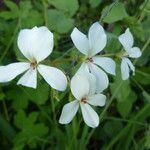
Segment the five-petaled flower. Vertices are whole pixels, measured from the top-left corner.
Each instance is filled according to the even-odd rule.
[[[137,47],[133,47],[133,44],[134,40],[132,35],[128,27],[125,32],[124,34],[123,32],[123,34],[119,36],[119,40],[121,44],[122,44],[125,51],[125,52],[122,57],[121,68],[122,79],[125,80],[127,80],[129,77],[130,68],[133,72],[134,75],[135,69],[135,68],[131,61],[130,61],[128,57],[133,58],[137,58],[141,56],[141,52],[139,48]]]
[[[93,128],[97,127],[99,124],[99,118],[97,114],[94,110],[90,105],[97,106],[104,106],[106,101],[106,96],[102,94],[95,94],[96,86],[96,81],[95,76],[90,73],[85,74],[87,75],[80,74],[80,75],[78,74],[73,77],[71,81],[71,89],[72,93],[76,99],[76,100],[73,101],[69,103],[64,106],[59,120],[59,123],[63,124],[67,124],[71,122],[73,118],[76,114],[79,107],[80,105],[82,113],[84,121],[87,125]]]
[[[90,27],[88,34],[88,37],[77,29],[78,28],[74,28],[73,32],[71,33],[71,37],[73,42],[76,47],[82,54],[86,55],[86,59],[85,60],[82,64],[77,73],[81,73],[83,70],[91,73],[96,77],[97,83],[96,81],[97,86],[96,91],[98,93],[106,89],[109,83],[107,75],[103,70],[104,70],[108,73],[115,75],[115,62],[110,58],[99,56],[94,56],[103,50],[106,45],[107,39],[105,32],[102,26],[97,22]]]
[[[54,67],[50,67],[45,65],[39,64],[42,61],[50,55],[53,49],[53,44],[54,46],[53,39],[53,34],[49,31],[47,27],[41,26],[43,27],[35,27],[31,29],[25,29],[21,30],[19,34],[17,43],[19,48],[23,55],[27,58],[29,62],[18,62],[14,63],[4,66],[0,66],[0,82],[6,82],[10,81],[20,74],[24,72],[26,73],[19,79],[19,80],[17,84],[20,84],[29,87],[36,88],[37,86],[37,70],[40,74],[51,87],[60,91],[64,91],[66,89],[67,83],[67,79],[63,72],[60,70]]]

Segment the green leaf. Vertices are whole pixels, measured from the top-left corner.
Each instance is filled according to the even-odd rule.
[[[16,132],[10,124],[0,115],[0,132],[5,136],[6,136],[9,141],[12,142],[12,140],[15,136]]]
[[[112,4],[110,5],[105,7],[102,12],[102,16],[105,12],[106,14],[106,15],[103,20],[105,23],[112,23],[122,20],[126,17],[128,16],[123,3],[119,2],[116,3],[115,2],[113,6]],[[112,6],[111,8],[109,7]]]
[[[40,83],[38,83],[38,85],[36,89],[28,88],[24,88],[24,90],[26,94],[28,97],[28,99],[32,101],[37,104],[41,105],[42,104],[46,104],[44,103],[48,100],[49,94],[49,89],[50,91],[49,86],[49,85],[45,83],[44,84]]]
[[[20,110],[15,116],[14,121],[15,125],[21,130],[16,136],[14,140],[14,144],[16,148],[19,145],[27,144],[32,148],[37,148],[35,147],[39,144],[38,139],[42,138],[46,133],[47,135],[48,129],[43,123],[34,123],[38,120],[37,119],[39,113],[37,112],[33,112],[28,115],[28,118],[26,115],[24,111],[22,110]]]
[[[150,149],[150,127],[149,125],[149,130],[147,132],[145,144],[144,144],[146,148]]]
[[[112,33],[108,33],[107,36],[107,44],[105,48],[105,52],[108,53],[112,53],[110,54],[114,53],[118,53],[116,52],[120,51],[120,47],[121,47],[120,43],[118,41],[118,36],[116,36],[116,35]]]
[[[55,10],[48,10],[48,24],[50,29],[54,30],[59,33],[66,33],[73,28],[73,26],[74,20],[68,17],[64,14],[63,13],[63,12]]]
[[[123,22],[130,28],[133,33],[137,38],[142,39],[144,38],[142,25],[141,24],[138,20],[137,18],[133,17],[129,17],[131,16],[124,18]]]
[[[95,8],[96,7],[101,3],[101,0],[89,0],[89,5],[90,3],[91,7]]]
[[[49,0],[49,4],[50,4],[54,6],[58,9],[62,11],[70,16],[73,16],[78,9],[79,7],[78,0]]]
[[[8,0],[7,0],[3,2],[5,3],[5,4],[9,9],[9,11],[4,11],[0,12],[0,17],[4,18],[5,20],[14,19],[18,17],[19,15],[19,9],[17,5],[13,2]]]
[[[119,122],[115,121],[111,120],[113,121],[107,121],[104,126],[104,130],[106,134],[110,137],[113,137],[118,134],[118,133],[122,128],[123,127],[122,123],[118,121]]]
[[[12,101],[12,106],[15,110],[24,109],[28,106],[28,98],[26,94],[23,90],[20,89],[22,88],[20,88],[16,86],[17,87],[10,89],[12,90],[8,90],[6,94],[7,98],[7,99]]]
[[[126,99],[127,100],[121,101],[123,102],[118,102],[117,105],[117,109],[121,116],[124,118],[128,116],[132,109],[133,103],[135,102],[136,98],[137,98],[135,93],[132,91]]]
[[[137,69],[135,73],[135,77],[134,75],[135,80],[136,80],[140,83],[144,85],[149,85],[150,83],[150,68],[148,67],[142,67],[141,69]]]

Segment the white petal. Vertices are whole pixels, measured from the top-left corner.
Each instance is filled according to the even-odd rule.
[[[128,52],[128,50],[130,50],[132,48],[134,40],[133,41],[133,37],[128,27],[125,32],[126,33],[124,33],[119,36],[119,40],[122,45],[123,45],[124,49]]]
[[[82,75],[75,75],[71,80],[71,89],[72,93],[76,99],[80,100],[85,97],[89,94],[89,83],[87,77],[86,77]]]
[[[89,56],[93,56],[98,53],[106,46],[107,38],[104,30],[102,26],[97,22],[95,23],[90,27],[88,35],[90,47]]]
[[[84,121],[88,126],[94,128],[98,126],[99,124],[99,118],[97,114],[89,104],[80,103],[81,108]]]
[[[88,79],[90,87],[89,85],[89,95],[91,95],[95,94],[96,90],[96,77],[91,73],[86,73],[85,75]]]
[[[122,80],[127,80],[129,77],[129,67],[127,62],[125,58],[122,58],[121,67]]]
[[[115,63],[111,58],[104,57],[100,57],[96,56],[94,57],[93,58],[93,62],[103,68],[106,72],[111,74],[114,75],[115,75],[116,64]]]
[[[18,38],[18,46],[20,50],[26,58],[32,61],[35,59],[38,63],[39,62],[43,60],[47,57],[49,56],[52,51],[53,47],[53,34],[49,31],[47,27],[41,26],[43,27],[35,27],[31,29],[24,29],[20,31]]]
[[[132,63],[128,58],[124,58],[126,61],[129,67],[133,72],[134,75],[135,69],[135,68]]]
[[[43,77],[48,84],[53,88],[60,91],[64,91],[66,89],[67,85],[67,79],[64,73],[60,70],[54,67],[50,67],[45,65],[39,65],[38,70],[39,72]]]
[[[137,58],[141,56],[142,53],[141,52],[139,48],[138,47],[134,47],[130,49],[128,53],[129,55],[129,57],[133,58]]]
[[[76,28],[75,27],[71,34],[71,38],[74,44],[79,51],[84,54],[87,55],[89,50],[89,42],[87,36],[81,32]]]
[[[96,77],[96,87],[97,85],[96,91],[97,93],[101,92],[108,87],[109,81],[107,76],[105,72],[95,65],[91,63],[89,64],[91,65],[89,65],[91,73]]]
[[[65,105],[64,106],[62,110],[61,117],[60,115],[59,123],[63,124],[67,124],[70,123],[76,114],[79,107],[79,101],[77,100],[75,100]]]
[[[80,67],[77,71],[76,74],[80,74],[79,75],[84,73],[88,73],[89,71],[89,69],[88,64],[83,62]]]
[[[36,69],[32,69],[32,68],[28,70],[20,79],[17,84],[20,85],[26,86],[27,87],[36,88],[37,86],[37,70]]]
[[[106,102],[106,96],[102,94],[95,94],[97,95],[89,96],[88,99],[88,103],[95,106],[104,106]]]
[[[30,64],[29,63],[25,63],[20,62],[16,63],[13,63],[6,66],[1,66],[0,69],[0,82],[8,82],[12,80],[17,76],[25,71],[30,68]]]

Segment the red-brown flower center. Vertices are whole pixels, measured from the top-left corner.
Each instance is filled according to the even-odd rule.
[[[38,61],[34,61],[30,63],[30,67],[33,67],[31,68],[36,69],[37,65],[38,65],[37,62]]]
[[[86,104],[87,103],[87,99],[86,98],[82,98],[81,101],[82,103]]]

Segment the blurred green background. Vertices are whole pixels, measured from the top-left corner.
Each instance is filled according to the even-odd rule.
[[[105,47],[104,52],[114,54],[121,50],[121,46],[117,38],[128,26],[134,36],[134,45],[138,46],[142,51],[142,56],[138,59],[133,61],[136,67],[135,76],[131,76],[128,81],[122,81],[120,77],[120,59],[114,58],[117,64],[117,77],[110,76],[110,85],[108,89],[103,92],[107,95],[108,103],[106,107],[96,109],[101,118],[100,124],[98,128],[92,129],[86,126],[82,119],[80,112],[69,125],[60,125],[58,121],[63,105],[69,101],[74,99],[70,92],[69,85],[65,92],[58,92],[50,88],[42,79],[38,78],[38,86],[37,90],[15,85],[18,78],[9,83],[4,84],[0,84],[0,149],[3,150],[88,150],[146,150],[150,149],[150,72],[150,0],[119,0],[115,1],[111,0],[0,0],[0,62],[2,66],[16,61],[24,59],[17,46],[16,41],[20,29],[27,28],[31,28],[35,26],[46,26],[54,33],[55,43],[54,51],[51,56],[45,63],[52,66],[56,66],[65,71],[67,75],[71,78],[80,65],[80,60],[82,56],[75,48],[70,38],[70,33],[75,26],[79,28],[82,32],[87,33],[90,25],[96,21],[100,22],[106,30],[108,38],[107,46]]]

